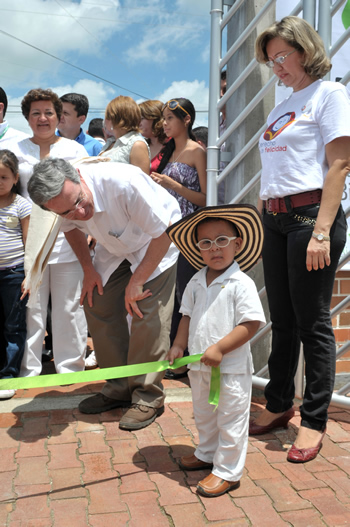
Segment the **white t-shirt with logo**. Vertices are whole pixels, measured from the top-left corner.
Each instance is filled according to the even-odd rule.
[[[271,198],[282,197],[317,189],[322,189],[328,169],[325,151],[325,145],[337,138],[350,135],[350,97],[345,87],[340,83],[318,80],[302,90],[293,93],[274,108],[268,117],[266,131],[260,136],[259,145],[262,167],[260,198],[264,200]]]

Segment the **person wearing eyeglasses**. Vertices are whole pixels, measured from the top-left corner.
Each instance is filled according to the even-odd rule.
[[[163,107],[163,129],[169,140],[161,151],[162,159],[156,172],[151,173],[152,179],[168,191],[179,203],[183,218],[206,204],[206,154],[198,143],[192,129],[195,119],[195,108],[190,100],[183,98],[177,98],[168,101]],[[171,342],[175,336],[180,318],[179,309],[183,292],[189,280],[196,271],[180,253],[178,263],[174,311],[171,335]],[[180,378],[186,375],[187,367],[176,370],[170,370],[166,372],[165,378]]]
[[[27,307],[27,340],[21,366],[20,376],[31,376],[40,375],[42,368],[42,351],[45,334],[49,300],[51,295],[51,310],[52,350],[57,373],[65,373],[83,371],[85,367],[84,361],[87,337],[87,325],[84,311],[79,304],[83,278],[83,272],[81,266],[63,233],[59,233],[46,267],[35,303]],[[34,166],[42,159],[50,157],[58,157],[68,160],[72,160],[89,156],[84,147],[76,141],[57,136],[55,132],[62,113],[62,103],[57,94],[48,89],[33,89],[26,94],[21,102],[22,112],[33,132],[33,136],[10,145],[19,160],[19,170],[22,195],[31,201],[27,189],[27,184],[33,172]],[[44,229],[45,219],[38,208],[33,205],[26,248],[25,267],[33,247],[32,240],[45,236]]]
[[[336,347],[330,312],[334,280],[339,259],[345,244],[347,225],[341,202],[345,179],[350,170],[350,100],[346,89],[342,84],[322,80],[332,67],[319,34],[305,20],[290,15],[275,23],[258,36],[255,47],[257,60],[271,69],[282,84],[293,89],[291,94],[274,108],[268,117],[265,130],[261,136],[259,143],[262,165],[260,197],[265,233],[263,256],[264,274],[272,325],[272,348],[268,363],[270,378],[265,390],[266,408],[250,425],[250,435],[264,434],[280,427],[286,427],[294,416],[293,401],[295,393],[294,378],[297,368],[301,342],[303,346],[306,385],[300,412],[301,421],[296,439],[287,456],[288,461],[298,463],[308,462],[316,457],[321,447],[326,430],[329,406],[334,386]]]
[[[33,175],[28,185],[28,190],[32,200],[41,207],[56,213],[63,219],[61,228],[78,257],[84,270],[84,281],[81,298],[85,311],[99,366],[103,368],[123,366],[163,360],[169,348],[169,337],[171,317],[173,309],[176,269],[178,252],[166,234],[167,227],[181,218],[178,202],[167,192],[153,182],[141,169],[130,164],[84,160],[76,167],[61,159],[45,159],[35,166]],[[119,428],[126,430],[138,430],[149,425],[163,413],[165,396],[162,384],[163,372],[158,371],[143,375],[107,380],[101,392],[85,399],[79,405],[79,410],[83,413],[91,414],[103,412],[119,407],[128,408],[119,422]],[[90,256],[84,235],[92,235],[97,241],[93,262]],[[127,313],[131,316],[130,331],[127,320]]]
[[[167,357],[171,365],[175,359],[182,357],[187,346],[190,354],[203,354],[199,362],[189,364],[189,377],[192,391],[193,411],[200,441],[193,454],[180,457],[179,465],[185,471],[210,469],[211,473],[197,484],[197,493],[209,497],[216,497],[239,487],[244,467],[248,444],[248,433],[253,365],[249,342],[259,328],[265,324],[264,312],[253,280],[245,274],[259,259],[263,238],[263,228],[260,216],[256,208],[249,205],[234,204],[200,209],[167,229],[168,235],[182,253],[198,271],[189,282],[182,297],[181,312],[182,316],[176,337]],[[210,390],[212,367],[220,367],[220,393],[218,405],[215,411],[208,401]]]

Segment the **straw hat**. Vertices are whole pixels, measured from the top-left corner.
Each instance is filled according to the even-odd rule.
[[[263,241],[263,227],[260,215],[255,206],[243,204],[226,204],[228,205],[213,206],[202,208],[189,215],[167,228],[167,233],[172,241],[191,264],[198,270],[205,266],[199,248],[195,245],[198,241],[196,238],[196,229],[198,224],[205,218],[213,218],[232,222],[238,230],[243,242],[240,249],[235,256],[235,261],[239,264],[241,271],[247,271],[253,267],[259,258],[261,253]]]

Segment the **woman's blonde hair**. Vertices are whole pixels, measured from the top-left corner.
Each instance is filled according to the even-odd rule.
[[[317,79],[323,78],[330,70],[332,65],[326,53],[322,39],[311,25],[301,18],[294,16],[286,16],[281,21],[277,21],[257,37],[255,44],[255,54],[256,58],[259,63],[266,63],[269,59],[266,49],[268,42],[276,38],[280,38],[303,55],[302,65],[306,73],[311,77]]]
[[[147,100],[139,104],[139,106],[141,113],[141,117],[147,120],[152,120],[152,131],[155,137],[158,138],[159,142],[163,144],[166,140],[167,136],[164,132],[163,125],[163,117],[162,110],[164,105],[161,101],[157,100]]]
[[[139,132],[139,126],[141,119],[141,112],[138,105],[131,97],[125,96],[119,96],[108,103],[105,112],[105,118],[112,122],[113,126],[125,129],[127,132],[131,131],[135,131]]]

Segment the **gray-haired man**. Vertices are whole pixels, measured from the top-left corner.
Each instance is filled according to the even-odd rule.
[[[162,360],[165,356],[169,345],[170,322],[172,313],[177,251],[170,243],[165,229],[180,218],[180,211],[176,200],[165,190],[152,182],[150,178],[135,166],[117,163],[83,163],[77,170],[62,159],[45,159],[36,165],[28,186],[30,197],[37,205],[61,215],[64,219],[61,227],[84,269],[84,279],[81,302],[83,302],[99,365],[103,368]],[[98,413],[117,407],[130,407],[119,422],[120,429],[135,430],[148,426],[163,411],[164,397],[161,372],[144,375],[107,381],[100,393],[84,400],[78,408],[84,413]],[[92,263],[86,240],[87,233],[97,240],[94,262]],[[129,334],[126,316],[128,312],[133,317]]]

